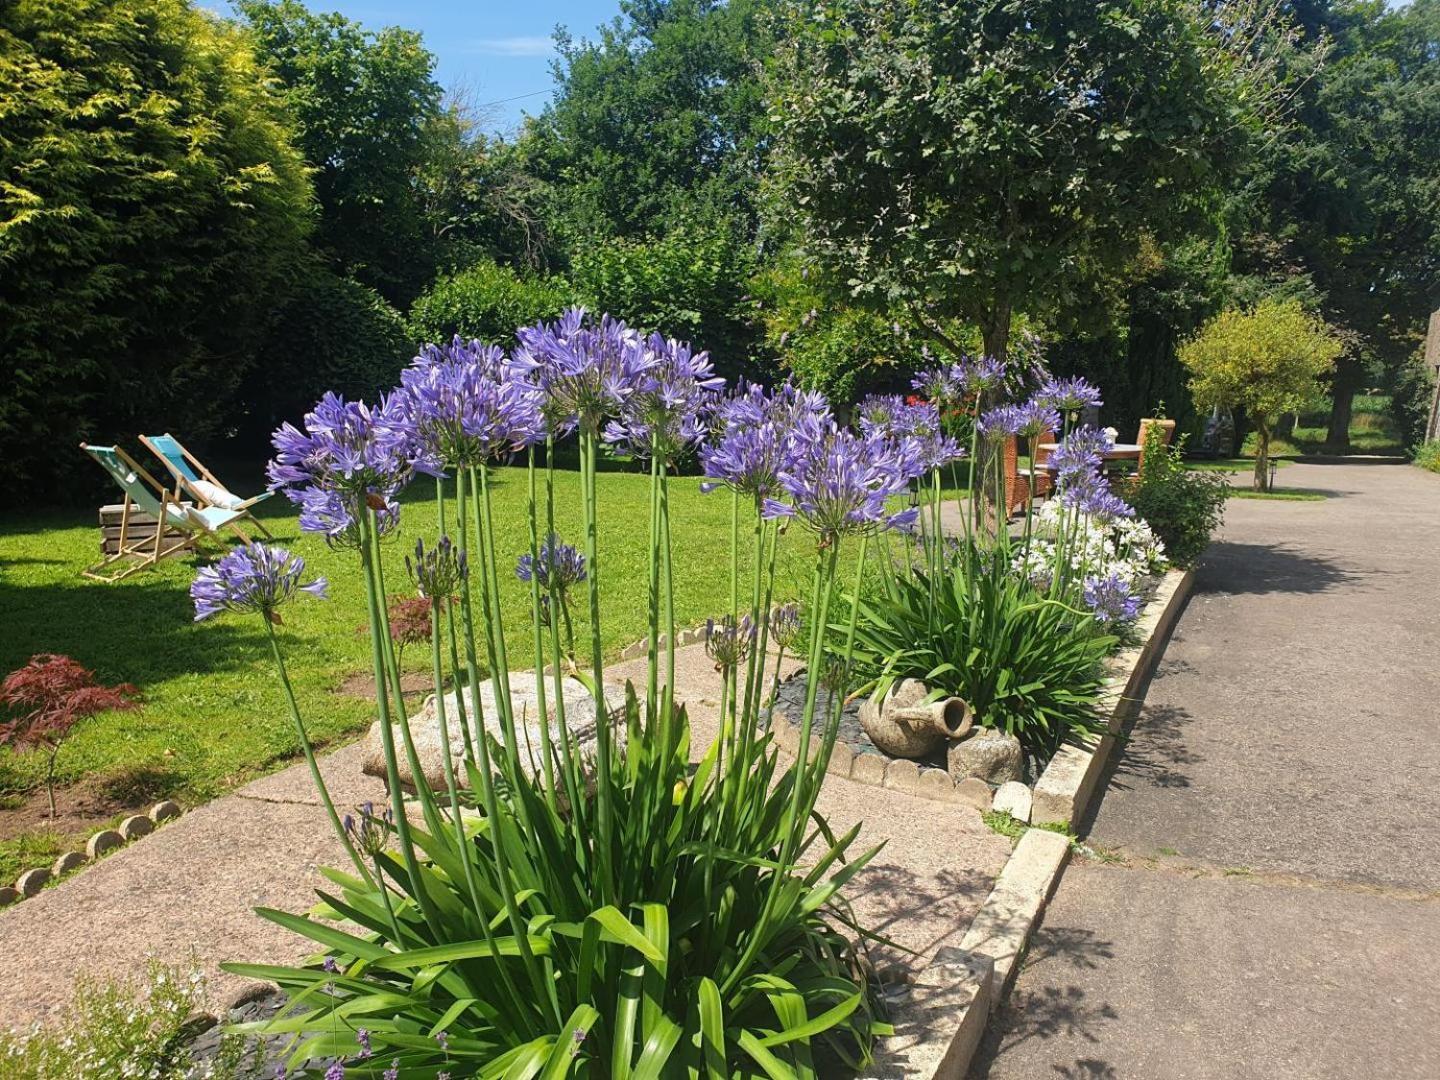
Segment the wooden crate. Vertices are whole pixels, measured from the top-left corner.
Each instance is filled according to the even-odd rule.
[[[110,504],[99,508],[99,519],[102,553],[107,556],[115,554],[119,549],[124,511],[124,504]],[[143,541],[153,541],[157,524],[154,516],[132,505],[130,509],[126,531],[130,545]],[[166,531],[163,542],[166,546],[185,538],[186,534],[172,525]]]

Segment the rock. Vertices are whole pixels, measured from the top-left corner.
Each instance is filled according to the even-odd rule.
[[[947,771],[937,768],[927,767],[920,770],[917,794],[938,801],[953,801],[955,794],[955,786]]]
[[[15,887],[23,897],[34,897],[49,882],[51,875],[49,868],[36,868],[24,872],[17,878]]]
[[[72,852],[61,854],[56,860],[51,869],[52,876],[58,878],[77,869],[85,864],[86,858],[82,852]]]
[[[1020,780],[1023,772],[1023,757],[1019,739],[995,729],[979,728],[967,738],[952,744],[948,751],[948,772],[957,783],[971,777],[977,778],[991,785]]]
[[[21,899],[21,893],[15,888],[10,886],[0,887],[0,908],[12,905]]]
[[[180,805],[172,800],[164,800],[151,808],[148,815],[152,821],[157,824],[178,817],[182,812]]]
[[[153,832],[154,824],[146,815],[134,815],[124,819],[119,825],[118,830],[123,838],[127,841],[134,841]]]
[[[830,759],[827,764],[827,773],[844,778],[849,777],[852,768],[855,755],[853,750],[844,743],[836,742],[833,747]]]
[[[920,779],[919,768],[915,762],[904,758],[897,758],[890,761],[886,768],[884,783],[885,787],[911,794],[915,793],[918,787]]]
[[[89,838],[86,845],[86,852],[87,858],[94,860],[123,845],[125,841],[123,836],[117,831],[110,828],[96,833]]]
[[[543,774],[540,751],[542,746],[534,675],[530,672],[511,673],[509,686],[519,752],[532,778]],[[432,789],[444,789],[445,781],[441,741],[435,698],[432,694],[409,722],[422,770]],[[588,758],[594,751],[596,730],[594,702],[590,691],[579,681],[569,677],[562,681],[566,722],[583,756]],[[446,722],[456,780],[461,787],[468,787],[468,777],[463,766],[465,746],[454,691],[444,698]],[[362,769],[364,774],[385,779],[386,771],[380,725],[376,721],[366,736]],[[494,702],[494,680],[488,680],[480,686],[480,700],[486,729],[498,741],[503,739]],[[402,784],[413,787],[413,779],[399,730],[395,734],[399,773]],[[624,688],[607,684],[604,697],[612,710],[624,704]],[[554,680],[546,680],[547,719],[554,723]],[[475,720],[472,697],[467,687],[464,694],[467,722],[474,731]],[[623,747],[627,733],[623,721],[615,727],[616,741]]]
[[[1031,790],[1021,782],[1009,781],[1000,785],[994,796],[992,809],[997,812],[1007,812],[1015,820],[1028,823],[1031,815],[1032,799]]]
[[[974,777],[967,777],[955,785],[954,792],[954,800],[974,807],[982,813],[990,810],[992,801],[990,787],[983,781]]]

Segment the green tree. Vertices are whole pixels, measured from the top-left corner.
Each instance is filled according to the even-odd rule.
[[[1180,362],[1191,372],[1189,387],[1197,405],[1244,408],[1258,436],[1253,488],[1258,491],[1269,490],[1269,448],[1275,424],[1283,413],[1298,410],[1315,397],[1322,379],[1331,373],[1344,348],[1336,332],[1319,317],[1308,313],[1297,301],[1265,299],[1249,311],[1227,309],[1207,322],[1197,335],[1179,349]]]
[[[275,293],[301,257],[309,224],[310,187],[280,102],[272,95],[248,45],[232,28],[183,0],[15,0],[0,6],[0,373],[8,392],[0,397],[0,455],[10,476],[37,485],[51,483],[80,456],[69,451],[80,437],[107,441],[172,425],[196,440],[222,426],[231,394],[253,360]]]
[[[298,0],[237,0],[236,6],[248,23],[259,51],[283,84],[287,104],[295,118],[301,150],[314,169],[314,186],[321,213],[315,242],[337,262],[341,272],[373,287],[393,303],[407,304],[433,276],[435,253],[418,175],[435,151],[436,140],[447,138],[441,90],[433,75],[435,61],[416,32],[391,26],[375,33],[339,14],[313,14]]]
[[[938,343],[955,348],[944,322],[960,318],[980,326],[986,352],[1004,359],[1016,311],[1041,314],[1073,302],[1079,282],[1127,264],[1145,232],[1163,232],[1206,212],[1241,130],[1272,107],[1268,62],[1216,17],[1202,19],[1187,0],[968,0],[956,4],[930,0],[797,0],[789,5],[770,89],[775,163],[771,219],[804,241],[812,255],[876,308],[900,308]]]
[[[621,0],[621,17],[599,28],[597,39],[577,41],[562,30],[557,36],[561,56],[555,66],[556,97],[520,140],[526,168],[550,187],[550,214],[559,232],[570,238],[593,235],[642,238],[680,224],[736,224],[747,235],[753,226],[755,189],[762,159],[765,110],[756,68],[771,50],[761,14],[765,0]]]

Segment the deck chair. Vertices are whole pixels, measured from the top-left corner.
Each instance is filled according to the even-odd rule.
[[[173,494],[177,501],[183,496],[187,496],[203,508],[217,508],[241,512],[267,539],[274,539],[263,524],[250,513],[252,507],[273,495],[274,491],[267,491],[246,500],[236,496],[201,462],[172,435],[167,433],[153,436],[140,436],[140,441],[160,460],[175,482]]]
[[[108,472],[125,494],[116,549],[82,572],[83,576],[95,580],[111,582],[120,580],[172,556],[194,550],[202,539],[215,535],[222,529],[230,529],[248,544],[251,538],[236,524],[242,512],[213,507],[199,508],[179,501],[121,449],[114,446],[93,446],[82,443],[80,447]],[[149,515],[154,521],[142,529],[132,525],[132,515],[138,517],[140,513]],[[124,561],[132,563],[119,571],[104,572],[106,568]]]

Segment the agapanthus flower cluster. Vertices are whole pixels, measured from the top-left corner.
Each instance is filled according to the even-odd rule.
[[[301,507],[299,523],[303,531],[323,533],[332,544],[353,544],[358,538],[358,523],[367,509],[376,511],[382,533],[399,521],[395,497],[417,470],[440,476],[440,463],[422,451],[402,400],[395,394],[375,407],[328,392],[303,420],[304,431],[287,422],[272,436],[276,454],[266,469],[272,490],[279,490]]]
[[[823,395],[799,390],[787,382],[770,391],[753,384],[740,386],[734,394],[718,402],[715,408],[715,431],[711,440],[701,447],[700,461],[707,480],[700,489],[708,493],[723,486],[760,501],[771,497],[779,490],[780,474],[792,455],[797,432],[807,425],[826,423],[831,416]]]
[[[411,428],[418,453],[447,467],[471,467],[508,456],[544,437],[541,391],[530,380],[512,377],[503,350],[476,340],[466,341],[456,336],[448,346],[426,345],[402,376],[401,386],[394,398],[395,413]]]
[[[1025,424],[1026,416],[1021,407],[1013,404],[1003,404],[986,411],[977,419],[977,427],[985,437],[996,441],[1017,435]]]
[[[939,408],[933,401],[907,400],[897,395],[873,395],[863,400],[859,408],[859,425],[862,433],[910,441],[925,471],[938,469],[963,455],[957,442],[945,434],[942,428]]]
[[[565,312],[557,322],[518,330],[519,345],[511,355],[510,366],[514,375],[543,392],[542,417],[549,433],[559,436],[580,425],[597,434],[605,418],[619,413],[631,396],[644,386],[650,369],[659,359],[646,349],[639,334],[606,314],[596,323],[578,306]]]
[[[547,593],[551,591],[563,593],[574,585],[585,580],[587,576],[585,558],[574,546],[564,543],[553,533],[548,535],[539,547],[538,576],[541,589]],[[529,552],[519,556],[515,571],[516,577],[523,582],[530,582],[537,573],[537,561]]]
[[[769,635],[778,648],[791,650],[799,640],[802,624],[798,604],[791,603],[779,606],[772,610],[770,617]]]
[[[1032,439],[1048,434],[1052,434],[1060,430],[1062,419],[1058,411],[1052,407],[1040,401],[1033,399],[1020,406],[1020,414],[1017,420],[1017,434]]]
[[[707,620],[705,652],[714,662],[717,671],[733,670],[745,662],[755,641],[757,628],[748,614],[736,621],[733,616],[727,615],[718,623],[713,619]]]
[[[695,352],[690,345],[656,333],[645,340],[644,347],[649,361],[639,373],[633,391],[627,396],[617,416],[605,427],[604,441],[625,454],[645,461],[657,454],[663,462],[673,462],[693,447],[707,434],[708,414],[725,380],[715,376],[708,352]]]
[[[859,435],[828,422],[811,420],[798,426],[790,456],[779,474],[780,490],[788,502],[768,498],[763,505],[763,514],[771,518],[795,516],[819,535],[823,546],[845,535],[875,532],[890,528],[912,528],[919,514],[915,507],[892,513],[888,500],[906,494],[910,482],[925,471],[912,444],[878,435]]]
[[[1116,572],[1103,576],[1090,576],[1083,583],[1083,598],[1086,606],[1090,608],[1097,621],[1109,625],[1131,622],[1138,615],[1142,601],[1140,596],[1132,590],[1131,584]]]
[[[407,573],[415,584],[421,596],[431,600],[442,600],[455,595],[468,575],[468,561],[467,554],[458,550],[448,536],[443,536],[427,550],[422,538],[417,541],[414,559],[407,555],[405,561]]]
[[[992,357],[983,356],[978,358],[965,357],[954,363],[927,369],[918,373],[912,381],[912,387],[929,399],[943,406],[966,405],[973,399],[1001,386],[1006,378],[1006,365]]]
[[[387,808],[380,815],[376,814],[373,802],[367,801],[360,806],[358,820],[354,815],[346,814],[343,820],[343,828],[352,839],[357,849],[373,860],[386,848],[394,823],[393,809]]]
[[[1076,581],[1088,576],[1117,575],[1137,589],[1147,576],[1162,573],[1168,566],[1163,544],[1147,523],[1138,518],[1101,519],[1067,508],[1059,501],[1049,500],[1036,509],[1033,521],[1034,535],[1026,549],[1015,557],[1014,568],[1041,588],[1048,588],[1060,557],[1058,546],[1062,536],[1070,578]]]
[[[1053,378],[1040,387],[1034,396],[1035,401],[1065,414],[1073,413],[1085,408],[1098,408],[1103,402],[1099,390],[1081,377]]]
[[[279,621],[278,608],[301,591],[326,599],[327,582],[322,576],[302,584],[305,568],[304,560],[281,547],[255,543],[234,548],[214,564],[200,569],[190,588],[190,594],[196,608],[195,621],[200,621],[225,611],[259,614],[275,622]]]

